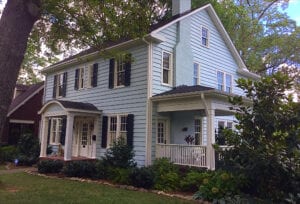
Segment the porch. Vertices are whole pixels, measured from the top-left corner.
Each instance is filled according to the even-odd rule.
[[[216,90],[211,88],[199,86],[182,86],[177,87],[170,91],[157,95],[152,98],[154,114],[153,119],[156,128],[152,138],[155,138],[155,158],[169,158],[174,164],[202,167],[214,170],[216,163],[215,159],[216,155],[213,146],[218,140],[219,127],[226,128],[224,127],[233,128],[234,112],[230,110],[231,105],[228,101],[228,97],[234,95]]]

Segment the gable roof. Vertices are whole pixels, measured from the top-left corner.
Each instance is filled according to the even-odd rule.
[[[211,4],[206,5],[199,8],[187,11],[183,13],[172,16],[171,18],[152,25],[150,26],[149,33],[144,37],[148,37],[156,39],[159,38],[157,35],[159,31],[169,26],[200,11],[205,10],[207,11],[213,22],[220,33],[229,49],[237,63],[239,67],[239,73],[248,77],[254,78],[258,79],[260,76],[254,73],[250,72],[247,68],[244,62],[238,52],[231,39],[220,20],[216,13]],[[101,51],[95,48],[90,48],[70,57],[48,67],[42,70],[45,71],[67,64],[71,63],[78,60],[78,58],[100,53]],[[138,40],[139,39],[122,39],[117,42],[108,42],[104,45],[102,50],[105,50]]]
[[[17,88],[22,88],[22,90],[26,90],[24,92],[19,95],[14,99],[13,100],[10,105],[7,116],[8,117],[12,114],[19,108],[34,96],[40,91],[44,88],[44,82],[41,82],[36,84],[28,86],[22,85],[17,85]]]

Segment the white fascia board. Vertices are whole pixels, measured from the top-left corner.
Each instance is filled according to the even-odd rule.
[[[246,69],[238,69],[237,72],[242,75],[246,77],[253,78],[251,79],[259,80],[261,78],[260,75],[256,74],[251,72]]]
[[[14,119],[10,119],[9,122],[11,123],[26,124],[34,124],[34,121],[32,120],[22,120]]]
[[[13,113],[19,108],[23,105],[30,99],[44,88],[44,85],[42,85],[42,86],[30,95],[21,103],[8,113],[7,116],[8,117]]]

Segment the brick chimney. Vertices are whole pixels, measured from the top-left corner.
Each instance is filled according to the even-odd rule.
[[[191,10],[191,0],[172,0],[172,14],[173,16],[179,14],[183,13],[189,10]]]

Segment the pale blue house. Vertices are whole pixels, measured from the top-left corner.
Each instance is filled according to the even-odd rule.
[[[229,109],[230,104],[226,101],[229,95],[241,95],[242,93],[235,85],[235,80],[241,77],[258,79],[258,76],[248,71],[211,5],[207,5],[191,11],[191,0],[173,0],[173,17],[168,22],[160,23],[152,27],[150,33],[143,38],[116,43],[112,43],[101,52],[91,49],[46,68],[42,71],[46,77],[45,86],[44,105],[40,112],[42,116],[40,137],[41,141],[41,157],[46,157],[46,148],[48,144],[52,146],[55,154],[63,156],[64,160],[70,160],[76,157],[89,158],[100,158],[116,138],[124,137],[129,145],[133,146],[135,153],[135,159],[140,166],[149,165],[157,157],[168,157],[175,163],[186,165],[207,167],[211,169],[215,168],[214,152],[212,146],[215,141],[215,133],[219,126],[228,127],[233,127],[233,114]],[[117,58],[101,57],[103,52],[108,53],[114,53],[121,52]]]

